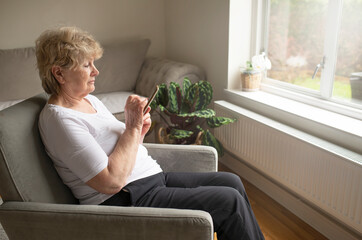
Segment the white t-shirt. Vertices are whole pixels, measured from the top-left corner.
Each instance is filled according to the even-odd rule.
[[[75,197],[79,200],[81,204],[99,204],[108,199],[111,195],[102,194],[87,185],[86,182],[93,178],[105,168],[108,166],[108,157],[112,152],[117,142],[120,135],[122,135],[125,129],[125,124],[117,120],[107,109],[99,99],[89,94],[86,98],[92,105],[97,112],[93,114],[89,114],[52,104],[46,104],[40,115],[39,122],[40,133],[48,154],[53,161],[56,169],[63,181],[72,191]],[[146,148],[140,143],[134,168],[126,183],[127,184],[136,180],[143,178],[162,172],[162,170],[155,160],[150,157]]]

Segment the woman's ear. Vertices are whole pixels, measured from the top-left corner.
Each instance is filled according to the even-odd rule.
[[[64,81],[62,70],[60,66],[52,66],[51,71],[53,75],[57,80],[60,84],[64,84],[65,83],[65,79]]]

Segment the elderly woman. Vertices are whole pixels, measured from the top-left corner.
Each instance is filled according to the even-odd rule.
[[[253,213],[243,186],[239,178],[235,175],[228,173],[164,173],[142,144],[144,137],[151,125],[150,108],[143,114],[143,109],[146,105],[148,99],[135,95],[129,96],[125,106],[125,123],[118,121],[96,97],[89,94],[94,91],[96,78],[99,73],[94,62],[102,56],[103,51],[99,43],[88,33],[73,27],[64,27],[59,29],[44,31],[36,41],[37,64],[43,88],[51,96],[40,115],[39,124],[40,133],[48,154],[53,161],[56,169],[63,181],[72,191],[81,204],[93,204],[123,206],[135,206],[205,210],[210,213],[219,239],[264,239]]]

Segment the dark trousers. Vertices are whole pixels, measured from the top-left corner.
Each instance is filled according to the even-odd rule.
[[[255,218],[243,185],[239,177],[231,173],[219,172],[213,172],[211,173],[162,173],[130,183],[120,192],[104,202],[103,205],[127,206],[152,207],[203,210],[207,212],[212,216],[214,228],[217,233],[219,240],[259,239],[265,239]]]

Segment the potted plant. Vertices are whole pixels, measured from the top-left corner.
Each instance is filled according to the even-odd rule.
[[[224,117],[215,117],[215,111],[207,107],[211,102],[213,95],[213,90],[211,85],[209,82],[201,80],[195,83],[191,83],[189,79],[185,77],[181,88],[179,84],[174,82],[170,83],[168,88],[166,84],[160,84],[158,93],[151,104],[152,111],[157,111],[167,127],[159,129],[159,139],[167,143],[182,144],[200,144],[214,147],[218,152],[219,156],[223,156],[223,149],[222,145],[209,130],[207,127],[214,128],[234,122],[235,119]]]
[[[261,81],[263,77],[264,72],[269,69],[271,68],[271,64],[270,60],[266,57],[264,51],[263,53],[259,55],[253,56],[252,61],[248,61],[246,62],[246,66],[240,68],[241,74],[241,78],[242,90],[245,91],[257,91],[259,90]]]

